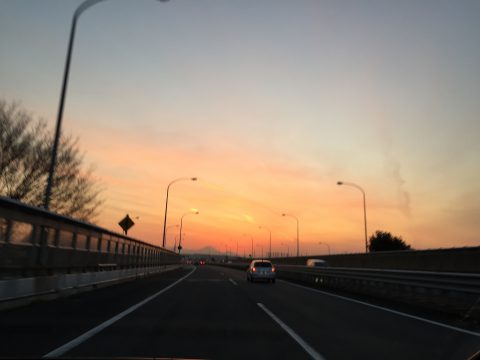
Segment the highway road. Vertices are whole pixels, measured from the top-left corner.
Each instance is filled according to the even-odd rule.
[[[184,268],[154,276],[46,302],[40,302],[20,308],[0,311],[0,357],[148,357],[210,359],[466,359],[480,348],[480,333],[434,322],[335,295],[331,295],[283,281],[272,284],[247,282],[243,272],[214,266],[201,266]]]

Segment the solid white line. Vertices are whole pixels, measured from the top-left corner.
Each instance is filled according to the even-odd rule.
[[[266,313],[284,330],[315,360],[325,360],[325,358],[318,353],[293,330],[268,309],[261,303],[256,304]]]
[[[229,278],[229,280],[233,285],[237,286],[237,283],[231,278]]]
[[[335,294],[293,283],[285,280],[280,280],[283,282],[293,286],[319,293],[333,297],[363,305],[382,310],[401,316],[421,321],[441,327],[460,332],[473,336],[480,337],[480,333],[460,328],[428,319],[398,311],[377,305],[372,304],[362,301]]]
[[[74,348],[93,336],[137,309],[160,295],[176,285],[191,275],[196,269],[196,266],[188,274],[154,294],[150,296],[113,317],[88,331],[67,343],[59,347],[43,356],[43,358],[53,358],[61,356],[70,350]]]

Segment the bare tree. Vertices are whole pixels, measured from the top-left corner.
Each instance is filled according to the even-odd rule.
[[[41,206],[43,202],[44,191],[47,181],[53,137],[47,130],[45,122],[41,120],[36,120],[16,103],[8,103],[0,98],[0,195],[5,196],[36,206]],[[80,151],[77,139],[70,136],[62,137],[60,143],[55,174],[53,182],[50,210],[85,221],[93,221],[98,214],[99,207],[102,202],[100,195],[102,190],[98,181],[93,178],[93,168],[83,169],[83,155]]]

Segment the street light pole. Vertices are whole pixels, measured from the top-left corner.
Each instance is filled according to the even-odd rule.
[[[175,225],[173,225],[166,227],[166,236],[167,238],[168,229],[175,227],[177,228],[181,225],[177,224]]]
[[[253,237],[254,236],[250,235],[251,239],[251,254],[250,254],[253,260],[254,254],[254,244]],[[244,233],[243,236],[248,236],[248,235]]]
[[[254,256],[254,247],[253,236],[251,236],[251,244],[252,253],[251,255],[253,260]]]
[[[272,237],[271,233],[272,234],[270,229],[264,226],[259,226],[259,229],[263,229],[262,228],[267,230],[268,232],[269,230],[269,257],[273,256],[271,255],[272,245]]]
[[[367,236],[368,238],[367,231],[367,226],[366,207],[366,198],[365,191],[358,185],[353,183],[347,182],[339,181],[338,180],[337,185],[345,185],[350,186],[356,188],[361,191],[361,192],[363,196],[364,219],[364,223],[365,243],[365,252],[368,253],[368,245]]]
[[[297,217],[293,215],[283,213],[282,216],[286,216],[291,217],[295,219],[297,223],[297,257],[301,256],[300,255],[299,246],[299,221]]]
[[[57,155],[61,131],[61,126],[63,118],[64,107],[68,82],[72,54],[76,29],[76,25],[79,17],[85,10],[94,5],[105,0],[86,0],[79,5],[73,14],[67,51],[61,91],[59,105],[57,115],[55,133],[50,162],[47,183],[45,191],[43,207],[48,210],[49,208],[53,184],[53,180],[56,164]]]
[[[167,214],[168,206],[169,190],[171,185],[176,182],[186,180],[197,181],[197,178],[195,177],[191,177],[193,178],[179,178],[172,181],[171,181],[167,187],[166,198],[165,209],[164,218],[163,237],[162,247],[164,247],[165,249],[166,243],[166,232]]]
[[[183,219],[185,216],[195,214],[193,215],[198,215],[199,213],[199,211],[194,211],[196,212],[188,212],[182,215],[181,220],[180,228],[179,241],[178,249],[179,253],[181,252],[182,248],[181,244],[182,240],[182,235]]]

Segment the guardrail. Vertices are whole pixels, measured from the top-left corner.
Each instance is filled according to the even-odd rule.
[[[40,208],[33,207],[5,197],[0,197],[0,279],[41,276],[66,273],[106,271],[134,268],[147,268],[180,263],[180,256],[172,251],[87,223],[53,213]]]
[[[402,302],[457,315],[466,318],[480,320],[480,274],[424,271],[393,270],[356,268],[312,267],[293,265],[276,265],[278,278],[283,279],[321,289],[334,289]],[[244,271],[249,265],[245,264],[224,264],[224,266]]]

